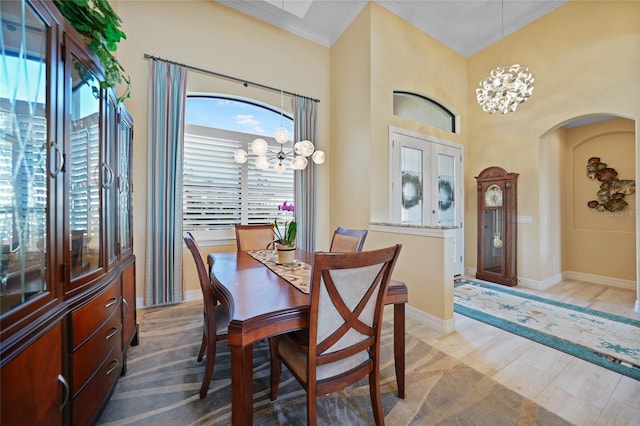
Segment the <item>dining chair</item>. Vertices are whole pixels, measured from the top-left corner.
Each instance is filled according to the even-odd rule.
[[[237,246],[237,251],[263,250],[273,243],[274,237],[274,224],[263,224],[243,225],[235,224],[235,230]]]
[[[384,298],[402,245],[398,245],[371,251],[344,253],[316,252],[311,277],[311,293],[309,316],[310,321],[309,328],[270,338],[271,364],[271,401],[277,398],[282,362],[307,392],[307,416],[309,425],[315,425],[317,414],[316,397],[336,391],[358,381],[368,375],[370,396],[376,425],[384,425],[380,389],[380,343]]]
[[[334,232],[330,246],[329,252],[353,252],[362,250],[368,231],[366,230],[360,230],[338,227]]]
[[[206,350],[206,365],[203,380],[199,394],[202,400],[207,394],[214,368],[216,352],[216,343],[221,340],[227,340],[228,334],[228,326],[230,321],[228,312],[222,305],[218,303],[198,245],[193,235],[189,232],[185,232],[183,236],[186,244],[192,254],[196,264],[203,297],[204,314],[203,337],[197,360],[198,362],[202,361],[204,355]]]

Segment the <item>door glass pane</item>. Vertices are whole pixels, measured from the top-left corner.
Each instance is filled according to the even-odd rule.
[[[0,59],[0,283],[1,306],[0,315],[49,289],[46,279],[47,255],[47,147],[46,85],[48,57],[46,48],[48,35],[48,27],[28,4],[17,1],[0,2],[2,21],[1,31],[2,49]]]
[[[67,163],[69,180],[69,206],[70,254],[71,278],[77,277],[100,266],[101,233],[100,228],[100,177],[101,173],[99,153],[100,135],[100,95],[99,82],[94,74],[72,55],[71,76],[71,114],[70,147]]]
[[[456,217],[455,213],[456,209],[454,193],[455,195],[455,157],[443,154],[437,154],[438,170],[438,198],[437,221],[439,226],[452,226],[456,225]]]
[[[411,148],[403,146],[401,150],[401,165],[402,187],[402,206],[401,219],[403,224],[412,224],[423,225],[423,206],[424,202],[423,198],[423,151],[419,149]]]
[[[130,165],[131,127],[125,120],[120,121],[119,149],[118,147],[119,163],[118,167],[119,173],[118,185],[119,197],[120,240],[121,248],[121,252],[131,248],[130,243],[131,238],[130,233],[130,221],[131,199],[129,181],[130,183]]]
[[[116,225],[117,191],[115,180],[116,151],[117,131],[117,122],[116,117],[117,109],[116,100],[108,95],[106,112],[107,140],[105,154],[105,161],[101,166],[102,182],[105,192],[106,214],[104,218],[106,225],[106,244],[107,256],[110,262],[115,261],[116,255],[117,233]]]

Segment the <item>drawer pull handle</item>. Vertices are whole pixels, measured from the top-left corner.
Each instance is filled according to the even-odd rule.
[[[63,386],[65,390],[65,396],[62,404],[57,411],[62,412],[68,402],[70,394],[70,390],[69,385],[66,379],[60,373],[57,377],[57,379]]]
[[[119,328],[115,327],[116,326],[112,327],[111,331],[105,338],[105,340],[109,340],[111,338],[117,333],[118,329]]]
[[[126,317],[129,311],[129,305],[125,298],[124,299],[124,296],[122,300],[124,305],[125,305],[126,309],[125,313],[122,315]]]
[[[105,306],[105,308],[108,308],[112,306],[116,303],[117,303],[117,298],[113,297],[115,298],[110,299],[110,300]]]
[[[107,376],[111,374],[118,366],[119,364],[117,359],[113,359],[112,363],[113,365],[106,373]]]

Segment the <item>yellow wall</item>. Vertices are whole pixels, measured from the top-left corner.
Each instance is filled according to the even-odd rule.
[[[331,170],[330,225],[332,230],[339,226],[353,228],[366,229],[369,221],[370,201],[371,157],[371,124],[370,120],[371,88],[370,65],[371,60],[370,35],[371,18],[366,7],[331,48],[331,147],[332,157]]]
[[[563,271],[578,271],[582,273],[628,280],[635,280],[635,262],[637,258],[635,246],[635,210],[636,194],[626,195],[624,200],[630,204],[625,209],[618,212],[600,212],[586,206],[590,200],[598,200],[597,195],[601,182],[586,176],[586,165],[590,157],[601,157],[601,162],[618,171],[618,179],[627,179],[636,180],[634,158],[634,122],[626,119],[616,119],[566,130],[565,135],[569,156],[564,168],[567,183],[564,197],[566,201],[563,218]]]
[[[487,166],[498,165],[511,172],[519,173],[519,192],[518,215],[532,216],[532,224],[518,224],[518,275],[542,283],[555,270],[541,243],[549,243],[558,224],[551,221],[545,210],[551,203],[540,198],[548,195],[539,184],[546,178],[542,175],[549,172],[553,159],[546,156],[548,152],[541,144],[541,138],[560,125],[574,118],[593,114],[606,113],[637,120],[640,114],[640,2],[612,1],[583,2],[571,1],[556,10],[506,38],[504,43],[506,62],[526,64],[536,76],[534,95],[514,113],[503,115],[490,115],[482,112],[469,90],[469,142],[465,151],[466,207],[466,265],[472,265],[476,258],[476,225],[474,176]],[[498,43],[468,58],[468,84],[471,89],[496,66],[502,61],[502,43]],[[638,146],[638,132],[636,127],[635,146]],[[603,150],[599,156],[606,157],[610,154]],[[638,156],[633,152],[627,152],[628,157]]]
[[[285,32],[285,89],[321,99],[319,106],[319,147],[327,152],[327,164],[318,168],[320,183],[318,249],[327,249],[332,230],[337,226],[366,227],[369,221],[388,220],[388,128],[392,125],[465,145],[465,264],[468,269],[476,268],[476,199],[474,175],[493,164],[519,174],[519,216],[532,216],[532,224],[518,224],[518,275],[540,283],[561,272],[558,231],[561,215],[547,189],[563,178],[559,174],[560,156],[569,156],[562,144],[565,134],[558,126],[577,117],[605,112],[638,121],[640,108],[640,2],[614,1],[592,2],[572,1],[504,39],[506,63],[524,63],[535,73],[536,85],[532,98],[515,113],[488,116],[475,101],[474,87],[489,71],[503,62],[501,41],[466,59],[374,3],[368,5],[331,49]],[[133,97],[125,102],[135,118],[134,165],[135,169],[134,200],[135,251],[138,261],[137,292],[142,297],[144,279],[147,130],[148,62],[142,55],[147,53],[280,87],[281,31],[212,1],[122,1],[114,2],[128,38],[119,46],[118,57],[133,80]],[[440,102],[460,116],[460,132],[453,134],[392,116],[392,90],[405,90],[422,94]],[[189,90],[230,93],[279,105],[279,95],[190,72]],[[639,176],[636,151],[635,156],[635,176]],[[636,122],[635,147],[639,136]]]
[[[284,31],[284,37],[279,29],[249,17],[212,1],[121,1],[113,1],[127,38],[119,44],[118,58],[133,81],[132,97],[124,102],[135,119],[134,150],[134,250],[137,259],[137,297],[143,297],[145,262],[147,162],[147,133],[149,61],[143,58],[145,53],[182,63],[238,77],[320,99],[318,115],[318,140],[315,144],[327,153],[327,162],[318,168],[319,196],[317,239],[319,247],[328,247],[330,235],[328,224],[328,182],[332,156],[329,141],[330,82],[329,49]],[[187,87],[189,92],[227,93],[261,101],[279,108],[280,102],[279,94],[252,87],[245,88],[241,84],[189,71]],[[198,281],[186,280],[188,290],[199,290]],[[285,110],[292,111],[291,99],[285,96]],[[285,64],[281,68],[281,57]]]
[[[387,247],[393,244],[402,244],[402,248],[393,272],[392,279],[404,282],[408,289],[408,303],[413,307],[439,320],[453,320],[453,233],[437,237],[431,237],[394,232],[369,231],[364,248],[366,250]],[[443,332],[446,326],[443,322]]]

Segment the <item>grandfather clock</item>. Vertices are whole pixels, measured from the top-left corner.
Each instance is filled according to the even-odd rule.
[[[516,236],[517,212],[517,173],[509,173],[499,167],[493,167],[485,168],[476,178],[477,182],[478,235],[477,246],[477,267],[476,278],[509,286],[515,286],[518,282],[516,268],[516,254],[517,240]]]

